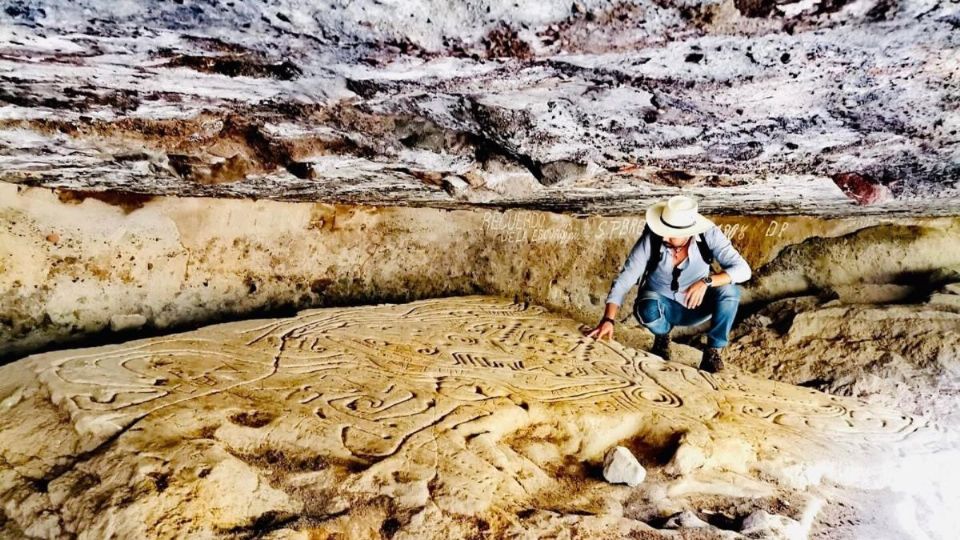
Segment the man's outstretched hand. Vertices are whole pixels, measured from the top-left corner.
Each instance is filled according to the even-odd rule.
[[[598,339],[605,338],[612,339],[613,337],[614,324],[608,321],[602,321],[599,325],[587,334],[587,336]]]

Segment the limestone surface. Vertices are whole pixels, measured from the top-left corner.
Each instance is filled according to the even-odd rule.
[[[889,497],[849,522],[829,525],[838,538],[857,530],[854,525],[885,518],[884,528],[906,538],[919,530],[936,538],[926,514],[935,510],[952,519],[947,498],[931,508],[921,496],[942,496],[937,484],[960,450],[958,435],[929,420],[853,399],[732,372],[710,374],[608,341],[586,339],[575,322],[537,307],[493,297],[469,296],[401,304],[309,310],[292,317],[219,324],[189,332],[99,347],[38,354],[0,368],[0,498],[4,536],[39,538],[180,538],[184,537],[373,538],[530,537],[578,530],[585,537],[678,535],[666,519],[683,512],[695,513],[710,529],[690,518],[669,521],[673,528],[689,522],[720,537],[735,537],[741,521],[759,509],[774,517],[764,520],[816,532],[818,509],[846,489],[898,493],[895,509]],[[647,469],[647,481],[634,488],[604,482],[600,470],[605,452],[618,444],[630,449]],[[683,467],[669,466],[685,454]]]
[[[814,388],[837,395],[854,396],[867,401],[894,407],[914,415],[935,418],[943,424],[960,430],[960,296],[954,283],[924,301],[887,303],[868,298],[857,302],[855,297],[829,299],[815,296],[792,297],[769,304],[747,317],[734,333],[727,357],[736,365],[756,375]]]

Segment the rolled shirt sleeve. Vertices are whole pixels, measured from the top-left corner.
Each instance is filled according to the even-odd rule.
[[[632,287],[640,279],[647,264],[650,254],[650,239],[649,235],[641,235],[631,250],[619,274],[613,283],[606,299],[606,303],[612,303],[621,306],[625,296]]]
[[[705,239],[711,249],[715,259],[731,278],[732,283],[741,283],[749,280],[752,274],[752,270],[747,262],[732,244],[728,237],[723,233],[719,227],[715,226],[705,232]]]

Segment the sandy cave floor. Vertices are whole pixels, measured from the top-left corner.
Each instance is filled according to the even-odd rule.
[[[948,469],[960,454],[960,435],[934,422],[875,404],[751,376],[736,368],[714,375],[611,342],[584,339],[576,322],[539,308],[483,295],[391,305],[306,310],[291,318],[225,323],[190,332],[100,347],[39,354],[0,368],[0,531],[4,537],[243,538],[539,538],[544,536],[615,538],[936,538],[957,525]],[[647,470],[647,480],[636,488],[605,483],[600,469],[605,451],[618,443],[630,447]]]

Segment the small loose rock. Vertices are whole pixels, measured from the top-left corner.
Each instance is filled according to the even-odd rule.
[[[625,483],[632,487],[639,485],[645,479],[646,473],[644,468],[627,448],[622,446],[617,446],[608,451],[604,459],[604,466],[603,473],[606,480],[611,483]]]

